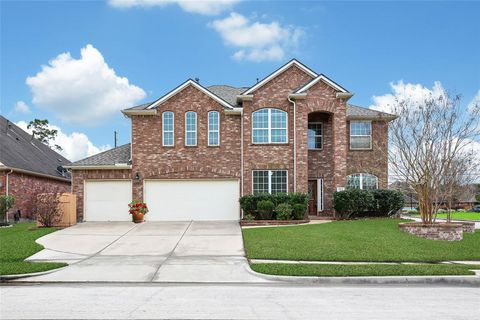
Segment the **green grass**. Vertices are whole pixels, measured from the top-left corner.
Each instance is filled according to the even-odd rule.
[[[358,265],[310,264],[260,264],[252,264],[251,267],[256,272],[273,275],[298,276],[320,276],[327,277],[362,276],[422,276],[455,275],[474,275],[475,273],[469,269],[480,269],[480,266],[454,265],[442,265],[438,264],[432,265]]]
[[[473,234],[465,233],[463,241],[456,241],[452,242],[428,240],[400,231],[397,224],[405,220],[391,219],[371,219],[369,220],[341,221],[319,224],[270,228],[259,228],[243,229],[244,242],[248,258],[253,259],[301,260],[324,261],[365,261],[388,262],[416,261],[431,262],[459,260],[480,260],[480,231]]]
[[[23,261],[24,259],[43,249],[43,247],[35,242],[36,239],[57,230],[53,228],[45,228],[30,230],[29,229],[35,227],[35,223],[20,223],[8,228],[0,228],[0,275],[20,274],[37,272],[49,270],[65,266],[65,263],[36,263]]]
[[[451,215],[451,219],[454,220],[476,220],[480,221],[480,212],[452,212]],[[438,213],[436,218],[443,219],[447,219],[447,213]],[[419,218],[421,216],[419,215],[413,215],[411,216]]]

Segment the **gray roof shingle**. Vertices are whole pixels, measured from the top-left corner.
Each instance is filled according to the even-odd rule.
[[[383,119],[392,120],[396,118],[397,116],[387,113],[378,111],[371,109],[358,106],[349,104],[347,104],[347,117],[360,119],[364,118],[365,119]]]
[[[15,168],[60,178],[70,179],[69,172],[58,170],[58,166],[64,166],[70,164],[70,161],[44,144],[22,129],[2,116],[0,116],[0,168],[5,167]]]
[[[72,163],[69,167],[83,166],[98,166],[107,165],[124,164],[129,162],[131,158],[131,152],[130,143],[105,151],[81,160]]]
[[[227,85],[214,85],[207,87],[207,89],[230,104],[234,106],[238,105],[237,104],[237,99],[236,101],[237,96],[244,92],[244,91],[249,88],[243,87],[238,88]]]

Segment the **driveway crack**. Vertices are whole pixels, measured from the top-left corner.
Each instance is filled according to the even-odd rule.
[[[151,283],[155,278],[159,271],[159,270],[164,263],[172,256],[179,244],[191,226],[193,222],[193,220],[192,219],[189,223],[189,224],[185,230],[182,234],[180,238],[175,245],[171,252],[169,253],[164,261],[160,263],[155,272],[150,280]]]

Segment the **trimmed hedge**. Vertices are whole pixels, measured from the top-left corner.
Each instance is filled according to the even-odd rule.
[[[371,190],[350,189],[343,191],[335,192],[333,196],[334,206],[335,209],[341,218],[362,217],[372,216],[379,217],[386,217],[391,216],[398,212],[404,205],[404,198],[401,192],[396,190],[381,189]]]
[[[289,205],[293,210],[292,215],[294,219],[299,220],[305,219],[304,218],[308,202],[309,195],[304,193],[281,193],[273,194],[264,193],[260,194],[252,194],[241,197],[239,201],[240,205],[243,210],[245,215],[249,214],[255,216],[256,219],[263,219],[260,214],[258,204],[263,201],[268,201],[272,203],[275,209],[277,206],[284,203]],[[303,207],[295,206],[297,205],[303,205]],[[303,208],[303,216],[301,212]]]

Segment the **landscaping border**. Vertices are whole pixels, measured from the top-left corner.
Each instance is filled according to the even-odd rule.
[[[245,220],[241,220],[240,223],[241,226],[265,226],[280,225],[278,226],[287,225],[291,225],[306,224],[310,222],[310,220],[255,220],[249,221]]]

